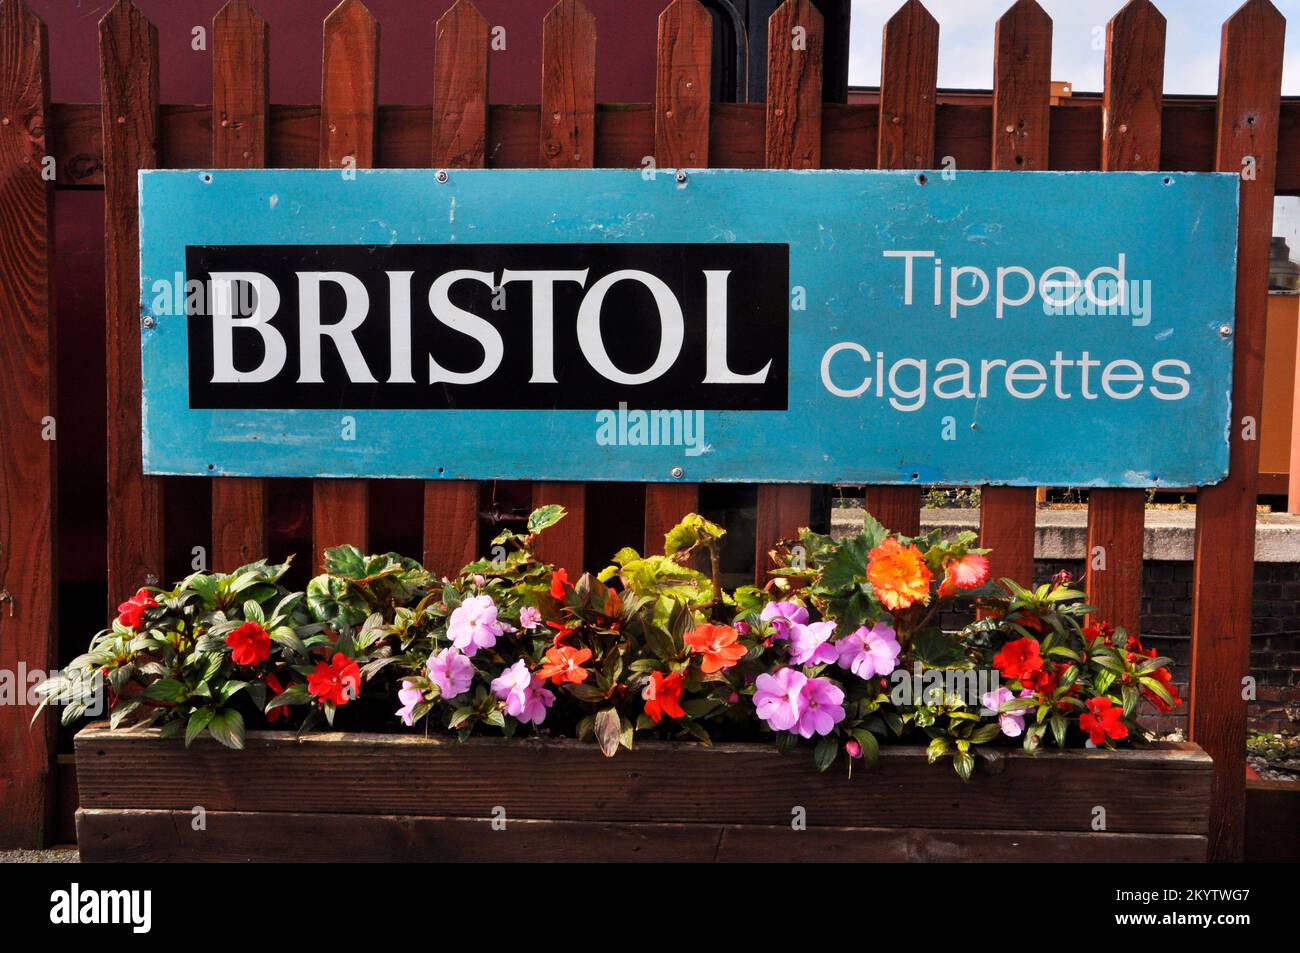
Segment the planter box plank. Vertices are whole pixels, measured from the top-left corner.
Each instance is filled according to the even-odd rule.
[[[1071,862],[1204,862],[1209,839],[1203,836],[1179,835],[817,827],[798,832],[786,826],[618,823],[508,819],[504,830],[495,830],[486,818],[285,813],[207,812],[204,830],[193,830],[194,815],[187,811],[84,809],[78,812],[78,841],[83,861],[212,862],[329,861],[378,862],[510,862],[534,860],[568,861],[747,862],[806,860],[836,862],[1066,861]]]
[[[187,749],[152,732],[111,732],[92,725],[75,738],[81,806],[92,810],[208,811],[486,818],[500,805],[510,818],[614,824],[679,824],[789,828],[793,808],[803,807],[808,828],[915,828],[953,830],[1074,832],[1091,835],[1095,807],[1105,808],[1107,833],[1205,835],[1207,831],[1211,760],[1194,745],[1165,745],[1141,750],[1046,752],[1034,758],[1018,750],[1001,749],[995,763],[980,759],[973,781],[964,784],[947,765],[929,765],[920,747],[886,747],[876,769],[857,768],[850,780],[841,767],[820,775],[804,750],[784,756],[769,746],[645,743],[605,760],[591,744],[560,740],[444,739],[408,735],[249,733],[246,751],[230,751],[205,738]]]

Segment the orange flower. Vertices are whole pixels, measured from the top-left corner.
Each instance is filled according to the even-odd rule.
[[[877,547],[870,551],[867,572],[867,576],[881,602],[890,610],[906,609],[914,603],[928,604],[932,574],[924,561],[923,554],[913,543],[904,547],[895,537],[888,537]]]
[[[553,684],[559,685],[566,682],[583,683],[590,673],[580,666],[592,657],[591,649],[578,649],[565,645],[560,645],[547,650],[545,654],[546,661],[537,671],[537,675],[543,679],[550,678]]]
[[[647,682],[643,690],[644,708],[646,714],[655,724],[659,724],[664,715],[676,719],[685,717],[685,713],[680,704],[680,700],[683,692],[683,676],[679,673],[672,673],[666,676],[656,671],[651,674],[651,681]]]
[[[958,558],[950,558],[944,561],[944,578],[939,587],[938,594],[942,599],[955,595],[958,589],[975,589],[983,585],[989,577],[989,567],[987,558],[983,554],[968,553]]]
[[[747,649],[738,643],[738,634],[733,627],[702,624],[685,636],[685,642],[690,651],[704,655],[701,668],[703,673],[710,674],[732,666],[747,654]]]

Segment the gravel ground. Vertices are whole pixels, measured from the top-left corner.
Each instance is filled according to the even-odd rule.
[[[46,850],[10,850],[0,851],[0,863],[79,863],[79,856],[77,850],[72,848],[55,848]]]

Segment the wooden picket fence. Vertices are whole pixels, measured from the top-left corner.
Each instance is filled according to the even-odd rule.
[[[906,0],[885,27],[879,105],[822,104],[822,19],[810,0],[786,0],[769,21],[767,104],[710,104],[711,20],[697,0],[674,0],[659,18],[656,102],[613,109],[595,103],[597,22],[580,0],[560,0],[543,20],[543,72],[538,106],[493,106],[488,97],[490,27],[469,0],[461,0],[437,21],[432,108],[377,105],[379,26],[360,0],[345,0],[324,20],[320,107],[272,106],[268,100],[268,26],[247,0],[231,0],[214,18],[212,106],[160,106],[157,31],[129,0],[118,1],[100,22],[101,105],[50,104],[45,28],[21,0],[0,0],[0,599],[0,668],[54,668],[55,446],[41,431],[55,412],[51,205],[57,187],[102,187],[105,193],[108,450],[108,585],[113,602],[163,574],[163,481],[141,473],[137,170],[159,167],[372,167],[637,167],[650,155],[659,167],[936,168],[950,155],[958,168],[1245,171],[1241,188],[1231,469],[1228,479],[1198,493],[1190,719],[1192,738],[1216,759],[1211,856],[1238,860],[1243,844],[1245,731],[1258,446],[1241,423],[1260,414],[1269,238],[1276,180],[1300,188],[1300,147],[1279,169],[1279,137],[1300,138],[1299,124],[1279,108],[1285,20],[1268,0],[1249,0],[1224,24],[1217,112],[1162,98],[1165,18],[1149,0],[1131,0],[1108,24],[1103,111],[1050,106],[1052,22],[1034,0],[1016,0],[996,24],[992,105],[936,105],[939,25],[919,0]],[[0,707],[0,845],[39,843],[49,835],[54,719],[28,731],[29,708]],[[1090,494],[1088,548],[1105,550],[1105,570],[1089,570],[1087,584],[1102,615],[1136,633],[1139,627],[1144,493],[1120,488]],[[267,486],[259,479],[222,477],[212,480],[212,566],[227,569],[267,551]],[[476,554],[479,484],[431,480],[424,487],[424,559],[432,570],[454,571]],[[984,487],[980,530],[997,576],[1033,577],[1035,490]],[[368,484],[363,480],[314,481],[314,548],[368,541]],[[758,487],[755,573],[761,579],[773,544],[810,522],[812,487],[771,483]],[[563,503],[571,516],[547,536],[542,556],[573,571],[585,566],[586,488],[583,483],[535,483],[534,503]],[[644,543],[652,549],[679,516],[699,506],[698,486],[656,484],[645,487]],[[886,524],[907,534],[919,531],[920,487],[867,487],[866,506]],[[41,175],[48,154],[64,172],[53,182]],[[801,50],[789,41],[796,27],[807,36]],[[1151,236],[1176,247],[1178,236]]]

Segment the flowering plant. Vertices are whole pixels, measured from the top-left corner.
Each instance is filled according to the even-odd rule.
[[[817,767],[875,761],[882,741],[912,736],[927,742],[930,761],[948,757],[961,777],[970,778],[977,755],[1010,738],[1035,753],[1049,734],[1056,745],[1109,746],[1143,736],[1136,716],[1143,701],[1164,712],[1181,703],[1164,658],[1106,623],[1088,621],[1091,608],[1065,575],[1032,589],[989,577],[987,551],[975,547],[975,534],[901,536],[867,516],[861,533],[839,540],[807,531],[776,549],[769,585],[723,589],[717,565],[725,531],[694,513],[666,535],[663,554],[644,555],[626,547],[603,572],[572,578],[565,568],[544,564],[532,553],[537,536],[566,515],[554,505],[533,512],[524,533],[504,532],[492,542],[499,558],[473,562],[454,578],[438,578],[396,553],[368,557],[349,545],[327,551],[325,570],[299,594],[278,583],[289,565],[250,564],[229,575],[196,573],[171,590],[145,588],[120,606],[118,617],[45,692],[66,702],[65,723],[82,716],[97,689],[108,687],[112,726],[146,724],[191,741],[205,732],[224,744],[241,748],[247,721],[307,730],[319,725],[446,730],[464,738],[483,731],[511,736],[521,731],[593,739],[608,757],[648,736],[700,741],[773,738],[783,750],[809,741]],[[942,630],[943,613],[964,603],[980,616],[957,632]]]

